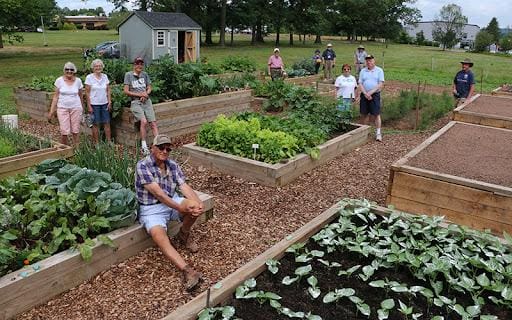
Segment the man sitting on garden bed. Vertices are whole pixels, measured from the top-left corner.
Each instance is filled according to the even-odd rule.
[[[190,236],[191,227],[199,216],[204,213],[204,207],[202,202],[191,187],[185,181],[185,176],[177,163],[169,159],[169,153],[171,149],[171,142],[169,137],[165,135],[157,135],[154,139],[150,155],[139,161],[136,166],[136,178],[135,185],[137,197],[140,206],[139,211],[139,221],[145,228],[162,252],[184,275],[186,290],[192,290],[203,276],[187,264],[171,243],[167,233],[167,225],[170,220],[176,220],[184,222],[175,240],[191,252],[198,252],[198,246]],[[180,195],[176,193],[176,187],[179,187]]]

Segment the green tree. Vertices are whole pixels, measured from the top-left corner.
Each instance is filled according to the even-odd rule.
[[[493,17],[486,28],[485,29],[488,33],[492,35],[492,39],[491,42],[498,42],[500,38],[500,31],[498,23],[497,18]]]
[[[459,42],[462,36],[462,31],[466,23],[467,25],[468,18],[462,14],[462,10],[461,7],[455,4],[449,4],[442,7],[439,14],[436,18],[432,34],[434,40],[442,44],[444,50],[452,47],[458,42]]]
[[[500,39],[499,43],[502,50],[507,51],[512,50],[512,32],[510,32]]]
[[[426,41],[423,30],[419,31],[421,32],[416,33],[416,37],[415,41],[417,45],[424,45],[425,43],[425,39]]]
[[[19,42],[23,41],[23,37],[20,35],[15,33],[17,27],[28,26],[34,27],[40,25],[41,17],[45,21],[49,22],[51,17],[55,13],[57,8],[55,0],[0,0],[0,48],[3,48],[4,41],[10,43]],[[5,34],[6,40],[2,39]]]
[[[111,12],[108,20],[107,25],[109,29],[117,29],[118,25],[125,19],[127,18],[130,13],[129,11],[123,8],[119,11],[115,11]]]
[[[491,33],[484,29],[485,30],[482,30],[476,35],[475,42],[474,50],[477,52],[481,52],[486,51],[487,47],[492,43],[494,42],[494,37]]]

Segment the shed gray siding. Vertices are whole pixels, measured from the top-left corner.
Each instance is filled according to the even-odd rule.
[[[129,61],[133,61],[137,57],[142,57],[146,62],[150,62],[153,54],[152,51],[153,41],[151,28],[139,18],[134,15],[124,23],[119,29],[121,48],[121,56],[126,57]]]

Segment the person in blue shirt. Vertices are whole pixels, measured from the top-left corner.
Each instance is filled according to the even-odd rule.
[[[473,96],[475,83],[474,76],[471,70],[473,63],[470,59],[467,58],[460,62],[462,65],[462,69],[456,74],[454,79],[452,88],[455,101],[455,107],[461,104],[465,101]]]
[[[319,49],[316,49],[312,58],[315,68],[315,74],[318,74],[320,66],[321,66],[322,62],[322,57]]]
[[[363,123],[368,125],[371,116],[375,119],[376,133],[376,141],[382,141],[381,126],[381,98],[380,93],[383,87],[384,81],[384,73],[382,69],[375,64],[375,59],[373,55],[368,55],[365,59],[366,63],[366,67],[360,71],[358,82],[361,94],[360,95],[360,113],[363,117]]]
[[[322,58],[324,66],[324,76],[326,80],[332,80],[333,78],[333,70],[335,67],[336,59],[336,55],[332,47],[332,46],[331,42],[327,44],[327,48],[322,54]]]

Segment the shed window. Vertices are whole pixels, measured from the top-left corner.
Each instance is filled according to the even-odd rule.
[[[158,47],[162,47],[165,46],[165,32],[163,31],[157,31],[157,45]]]

